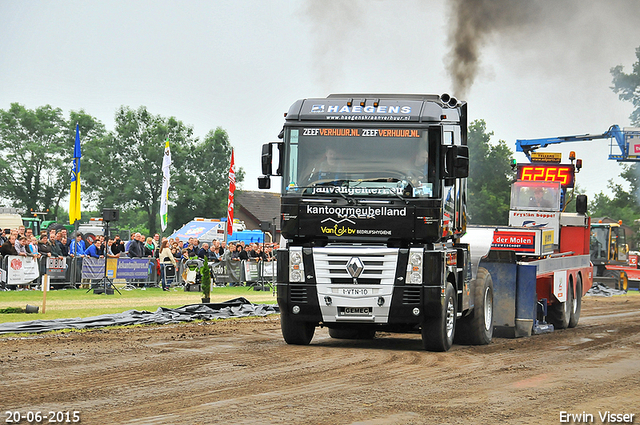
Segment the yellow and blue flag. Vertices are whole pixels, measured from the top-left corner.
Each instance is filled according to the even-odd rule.
[[[78,124],[76,124],[76,132],[72,168],[70,197],[69,216],[70,224],[73,224],[77,220],[81,220],[81,209],[80,205],[81,183],[80,179],[81,163],[81,150],[79,130]]]

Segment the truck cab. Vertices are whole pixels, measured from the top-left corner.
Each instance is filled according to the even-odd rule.
[[[376,331],[422,332],[424,348],[440,351],[447,350],[452,344],[458,319],[462,322],[461,333],[470,333],[464,322],[473,320],[474,305],[491,303],[490,277],[483,275],[480,290],[474,291],[476,281],[469,267],[468,246],[459,242],[466,229],[466,178],[468,174],[467,121],[466,104],[448,96],[422,95],[342,94],[296,101],[288,111],[280,141],[263,145],[261,188],[270,188],[270,176],[281,176],[281,229],[288,246],[278,251],[277,287],[283,335],[288,344],[309,344],[316,326],[327,326],[332,337],[373,337]],[[479,331],[485,344],[490,340],[491,322]],[[278,149],[278,167],[274,173],[272,164],[274,146]]]

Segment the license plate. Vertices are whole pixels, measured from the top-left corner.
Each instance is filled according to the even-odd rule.
[[[372,316],[372,307],[340,307],[338,311],[340,316]]]
[[[342,290],[342,294],[345,295],[368,295],[368,289],[357,289],[347,288],[343,288]]]

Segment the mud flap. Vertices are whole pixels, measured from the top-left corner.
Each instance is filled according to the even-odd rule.
[[[480,260],[479,267],[484,267],[491,275],[493,281],[494,303],[493,321],[494,327],[494,336],[511,338],[531,335],[537,308],[536,283],[536,277],[537,267],[533,265],[527,265],[517,264],[516,254],[511,251],[491,251],[488,255]]]
[[[493,281],[493,315],[494,337],[513,337],[515,325],[517,265],[515,255],[509,255],[513,252],[501,251],[503,252],[492,251],[487,255],[480,260],[479,267],[484,267],[490,274]]]

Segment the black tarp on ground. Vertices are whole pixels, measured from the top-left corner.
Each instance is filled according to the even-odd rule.
[[[209,320],[235,317],[264,316],[280,312],[277,305],[259,304],[253,304],[245,298],[241,297],[220,303],[198,304],[187,305],[174,309],[160,307],[154,312],[131,310],[115,314],[107,314],[93,317],[47,320],[38,320],[0,324],[0,334],[15,333],[35,333],[66,329],[83,329],[119,325],[152,324],[172,324],[197,320]]]
[[[586,294],[587,295],[598,296],[602,296],[609,297],[609,296],[625,294],[627,291],[611,288],[600,282],[593,282],[592,286]]]

